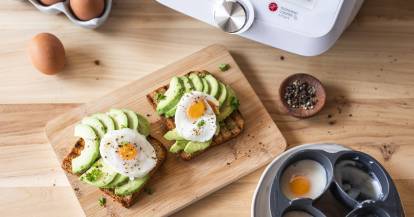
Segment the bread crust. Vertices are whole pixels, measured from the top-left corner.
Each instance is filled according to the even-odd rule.
[[[244,127],[244,119],[242,115],[239,110],[234,110],[231,115],[224,120],[220,126],[220,131],[217,136],[216,134],[213,138],[212,144],[207,148],[203,150],[190,154],[186,153],[182,151],[177,154],[180,158],[188,161],[199,155],[203,153],[212,147],[217,146],[223,144],[232,139],[236,137],[243,131]],[[157,102],[156,98],[157,94],[162,94],[166,92],[168,88],[168,84],[164,86],[160,87],[150,93],[146,96],[149,103],[150,103],[154,110],[156,110]],[[168,118],[161,115],[161,118],[165,124],[167,129],[171,130],[175,128],[175,123],[173,118]],[[190,72],[186,74],[188,75],[191,73],[197,73],[203,76],[210,73],[206,71],[202,71],[200,72]],[[171,147],[165,146],[166,149],[169,149]]]
[[[123,206],[127,208],[133,205],[137,201],[138,197],[143,190],[148,184],[151,180],[151,178],[163,163],[166,159],[167,153],[164,147],[161,142],[150,136],[148,136],[147,139],[154,148],[157,156],[157,162],[155,167],[151,170],[149,174],[150,178],[140,190],[130,195],[124,196],[119,196],[114,193],[113,189],[108,189],[98,188],[103,192],[110,197],[115,201],[119,203]],[[72,171],[72,160],[78,156],[79,156],[84,147],[85,143],[81,137],[77,142],[68,155],[64,159],[62,163],[62,167],[64,171],[68,173],[73,175],[80,176],[80,174],[74,174]]]

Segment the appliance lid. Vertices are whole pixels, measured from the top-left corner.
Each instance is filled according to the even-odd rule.
[[[256,21],[267,23],[269,25],[309,37],[320,37],[329,33],[335,24],[342,7],[344,0],[265,0],[267,1],[259,0],[251,0],[256,12]]]

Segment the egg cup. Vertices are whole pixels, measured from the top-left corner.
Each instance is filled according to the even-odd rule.
[[[388,217],[405,217],[401,201],[396,188],[390,176],[378,161],[372,157],[364,153],[356,151],[343,151],[335,153],[330,153],[320,150],[303,150],[289,157],[282,165],[275,178],[271,187],[269,202],[272,217],[283,217],[284,214],[290,211],[303,211],[315,217],[324,217],[328,216],[333,217],[339,216],[354,217],[365,217],[369,216]],[[313,199],[309,198],[300,198],[290,199],[282,193],[281,184],[282,177],[287,168],[291,165],[302,160],[312,160],[317,162],[323,166],[326,172],[326,185],[322,193]],[[372,191],[361,191],[355,186],[366,186],[361,190],[371,189],[375,189],[375,195],[371,195]],[[370,182],[364,182],[370,177]]]
[[[94,29],[97,28],[103,24],[107,19],[111,10],[112,6],[112,0],[104,0],[105,2],[105,7],[104,11],[100,17],[94,18],[90,20],[84,21],[81,20],[77,18],[70,8],[69,4],[69,0],[64,0],[66,1],[56,3],[48,6],[42,4],[37,0],[29,0],[37,9],[45,13],[50,14],[55,14],[64,13],[75,25],[86,28],[90,29]]]

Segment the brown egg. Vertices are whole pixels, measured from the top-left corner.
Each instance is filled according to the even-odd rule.
[[[105,7],[105,1],[103,0],[70,0],[70,7],[77,18],[84,21],[99,17],[103,14]]]
[[[52,75],[57,73],[63,69],[65,64],[65,51],[62,43],[57,37],[52,34],[48,33],[41,33],[33,37],[29,45],[29,49],[28,50],[30,59],[32,63],[35,67],[37,69],[41,72],[48,75]]]
[[[44,5],[49,6],[55,4],[59,2],[63,2],[65,0],[39,0],[40,3]]]

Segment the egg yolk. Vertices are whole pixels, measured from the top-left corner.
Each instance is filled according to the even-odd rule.
[[[138,153],[137,152],[137,147],[130,143],[125,143],[127,144],[123,144],[120,148],[119,146],[118,152],[119,156],[124,160],[134,160]]]
[[[204,113],[206,109],[206,106],[203,100],[198,100],[194,102],[188,107],[187,112],[188,117],[192,119],[197,119],[201,117]]]
[[[303,176],[295,176],[290,179],[289,184],[290,191],[295,195],[298,196],[303,196],[307,194],[310,190],[311,184],[307,177]]]

